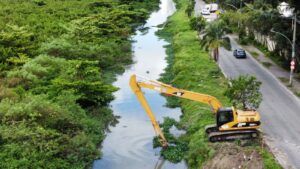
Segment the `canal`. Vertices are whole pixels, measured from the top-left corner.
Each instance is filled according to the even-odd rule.
[[[121,88],[115,94],[115,100],[111,102],[111,107],[115,115],[120,116],[119,122],[115,127],[111,127],[109,132],[102,145],[102,150],[103,154],[101,159],[94,161],[93,169],[183,169],[187,168],[184,162],[176,164],[171,163],[162,159],[159,154],[159,149],[153,149],[152,145],[152,141],[155,134],[150,121],[136,98],[129,85],[129,79],[132,74],[136,74],[153,79],[158,79],[166,66],[167,66],[166,57],[166,52],[164,46],[169,44],[156,36],[155,33],[158,29],[156,26],[165,22],[168,16],[172,15],[176,10],[174,2],[171,0],[161,0],[160,9],[157,11],[152,13],[145,26],[149,28],[146,32],[137,31],[135,35],[132,37],[133,45],[133,56],[134,64],[130,65],[123,74],[118,76],[114,86]],[[178,120],[181,113],[181,109],[171,109],[164,106],[166,102],[165,98],[155,91],[144,90],[147,99],[158,120],[159,121],[163,121],[163,117],[172,117]]]

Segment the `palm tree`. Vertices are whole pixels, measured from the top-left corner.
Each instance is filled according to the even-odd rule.
[[[201,41],[201,46],[205,48],[205,49],[209,49],[213,50],[213,57],[216,62],[218,61],[219,57],[219,47],[222,46],[228,49],[230,49],[230,41],[228,37],[224,37],[227,31],[228,30],[224,21],[219,19],[215,21],[208,24],[205,29],[203,35],[203,37]]]

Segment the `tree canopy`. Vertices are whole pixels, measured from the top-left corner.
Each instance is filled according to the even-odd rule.
[[[204,30],[203,39],[202,37],[201,45],[206,49],[211,49],[213,50],[213,54],[215,61],[218,61],[219,53],[219,47],[222,46],[228,49],[230,49],[230,41],[229,39],[225,37],[225,35],[228,30],[226,24],[223,20],[217,20],[207,24],[207,25]]]
[[[109,102],[114,98],[112,93],[118,89],[110,84],[115,74],[124,70],[125,65],[131,63],[131,45],[129,37],[133,34],[136,28],[144,23],[151,11],[158,7],[158,0],[140,1],[87,0],[83,1],[73,0],[64,1],[44,0],[21,1],[9,0],[1,0],[0,23],[0,146],[0,168],[46,168],[53,169],[88,168],[93,160],[100,157],[100,153],[98,147],[104,138],[106,129],[109,124],[117,122],[108,106]]]
[[[246,76],[242,75],[235,79],[230,80],[230,83],[228,84],[228,88],[226,89],[225,94],[230,100],[233,104],[235,106],[244,110],[251,109],[257,109],[259,106],[262,100],[262,95],[259,90],[260,90],[261,82],[257,81],[255,76]]]

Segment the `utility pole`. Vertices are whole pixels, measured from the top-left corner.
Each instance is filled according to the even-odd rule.
[[[240,0],[240,10],[242,7],[242,0]]]
[[[242,0],[240,0],[240,5],[239,9],[240,15],[242,13],[241,9],[242,11]],[[240,21],[238,21],[238,28],[240,28]]]
[[[292,52],[292,57],[290,65],[290,79],[289,83],[292,87],[293,79],[293,72],[295,68],[295,50],[296,36],[296,32],[297,20],[297,16],[295,12],[293,22],[293,37]]]

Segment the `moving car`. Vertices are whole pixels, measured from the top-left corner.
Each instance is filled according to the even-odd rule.
[[[208,8],[204,8],[201,10],[201,14],[204,15],[210,15],[210,10]]]
[[[238,48],[240,49],[235,49],[233,53],[233,55],[237,58],[246,58],[247,57],[246,54],[245,50]]]

